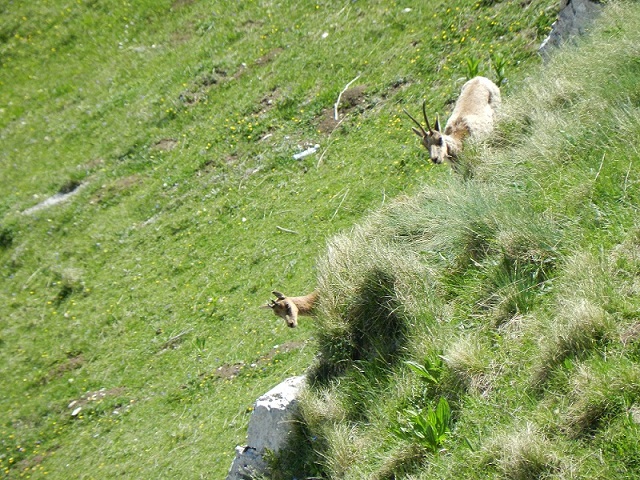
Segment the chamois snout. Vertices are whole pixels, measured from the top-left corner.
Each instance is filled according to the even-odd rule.
[[[437,164],[441,164],[450,157],[448,153],[448,148],[442,134],[438,131],[433,131],[428,134],[427,139],[425,146],[429,153],[432,163]]]

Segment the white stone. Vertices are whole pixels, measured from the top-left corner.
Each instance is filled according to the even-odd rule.
[[[227,480],[243,480],[250,479],[257,474],[264,473],[267,467],[262,455],[268,450],[275,453],[285,446],[292,429],[292,422],[297,407],[299,394],[305,383],[305,376],[299,376],[287,379],[256,400],[249,422],[247,437],[247,447],[236,447],[236,456],[228,473]]]

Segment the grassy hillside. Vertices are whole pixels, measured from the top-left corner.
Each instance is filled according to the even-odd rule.
[[[325,327],[332,317],[323,315],[318,328],[309,320],[293,331],[258,306],[268,300],[272,288],[298,294],[315,287],[319,272],[323,289],[338,308],[351,297],[329,291],[329,264],[315,270],[316,258],[326,250],[326,240],[354,225],[401,193],[420,203],[422,185],[436,185],[443,198],[460,191],[445,188],[460,181],[446,168],[432,168],[400,114],[402,106],[415,110],[425,97],[433,111],[447,112],[466,76],[476,71],[495,78],[506,74],[505,95],[539,62],[534,52],[556,14],[554,0],[535,0],[523,3],[482,1],[388,2],[296,2],[41,0],[0,4],[0,301],[0,470],[5,477],[58,478],[223,478],[235,447],[244,441],[250,406],[256,397],[286,377],[305,371],[318,348],[327,353],[340,326]],[[454,319],[476,311],[475,303],[447,302],[466,284],[480,293],[481,275],[462,263],[440,280],[438,294]],[[506,142],[519,144],[531,127],[524,112],[503,127]],[[359,75],[340,110],[341,124],[331,120],[331,109],[344,86]],[[607,192],[610,177],[608,155],[593,195]],[[30,210],[57,193],[75,193],[65,203]],[[318,153],[296,162],[291,155],[319,143]],[[599,221],[625,232],[601,210],[590,209]],[[528,191],[514,166],[502,174]],[[625,199],[631,199],[634,176],[625,172]],[[551,192],[533,202],[538,211],[546,211]],[[557,106],[568,109],[576,101],[570,90]],[[477,179],[492,178],[492,170],[479,167]],[[558,162],[530,147],[543,164]],[[563,218],[571,203],[548,214]],[[557,179],[556,197],[565,198],[564,184]],[[409,271],[425,263],[402,265]],[[582,144],[575,138],[576,157]]]
[[[401,196],[329,242],[328,254],[318,262],[322,304],[317,333],[320,354],[311,372],[312,384],[303,401],[297,440],[298,450],[274,461],[280,479],[303,474],[344,479],[429,479],[544,478],[627,479],[640,477],[640,296],[640,230],[638,226],[640,109],[640,7],[639,3],[610,4],[592,37],[555,55],[549,64],[537,68],[506,97],[498,130],[489,142],[467,150],[461,162],[466,175],[444,177],[410,195]]]

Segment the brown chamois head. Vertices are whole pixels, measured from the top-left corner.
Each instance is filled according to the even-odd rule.
[[[451,157],[445,137],[445,135],[441,132],[439,118],[436,114],[436,119],[435,128],[431,128],[426,112],[426,101],[423,101],[422,108],[424,118],[427,126],[427,131],[414,117],[410,115],[406,109],[403,109],[405,113],[419,128],[412,127],[412,131],[421,138],[421,143],[429,152],[431,161],[436,164],[440,164]]]
[[[270,300],[267,304],[262,306],[262,308],[270,308],[278,316],[284,319],[290,328],[294,328],[297,326],[298,308],[292,300],[281,293],[277,291],[273,291],[274,296],[276,296],[276,300]]]

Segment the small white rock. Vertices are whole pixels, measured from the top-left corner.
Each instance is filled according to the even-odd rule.
[[[299,160],[314,153],[319,149],[320,145],[317,144],[307,149],[302,152],[292,155],[295,160]]]

